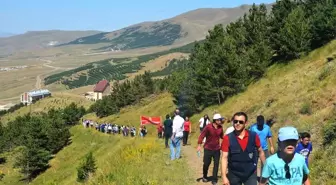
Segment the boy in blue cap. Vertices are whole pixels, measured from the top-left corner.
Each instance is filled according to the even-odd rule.
[[[301,155],[295,152],[295,148],[296,148],[299,137],[297,130],[293,127],[283,127],[279,129],[278,138],[278,145],[279,151],[275,154],[266,159],[266,162],[262,172],[262,176],[260,185],[264,185],[268,182],[269,185],[310,185],[310,181],[308,177],[309,170],[305,162],[305,158]]]

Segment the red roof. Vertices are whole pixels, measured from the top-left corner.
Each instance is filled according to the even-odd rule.
[[[107,87],[109,86],[109,82],[107,80],[104,80],[100,81],[96,84],[94,88],[94,92],[104,92]]]

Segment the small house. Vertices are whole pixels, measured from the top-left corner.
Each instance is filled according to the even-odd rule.
[[[96,102],[96,100],[100,100],[104,97],[103,96],[109,95],[111,91],[110,90],[110,85],[109,81],[105,80],[100,80],[102,81],[99,81],[94,87],[93,93],[94,92],[93,98]]]

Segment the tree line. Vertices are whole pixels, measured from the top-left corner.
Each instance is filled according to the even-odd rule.
[[[154,89],[159,89],[160,84],[151,78],[150,72],[146,71],[143,75],[138,75],[132,80],[126,80],[122,83],[115,81],[112,85],[111,94],[107,96],[104,96],[102,100],[98,100],[90,107],[89,112],[95,112],[98,117],[104,117],[113,114],[118,113],[122,107],[123,107],[140,102],[141,99],[146,97],[152,94],[157,90]]]
[[[279,0],[272,7],[271,12],[267,12],[267,8],[264,4],[258,5],[253,5],[247,13],[236,21],[231,23],[224,28],[222,25],[216,25],[209,33],[203,43],[197,43],[192,52],[186,68],[175,71],[164,83],[168,84],[168,89],[173,95],[176,100],[176,105],[189,114],[197,112],[210,105],[223,103],[227,98],[240,92],[246,89],[249,84],[261,78],[269,66],[275,63],[287,63],[292,60],[300,57],[315,49],[324,45],[335,38],[336,30],[336,0]]]
[[[72,103],[63,109],[52,109],[47,112],[43,112],[31,114],[27,114],[23,116],[19,116],[14,120],[8,122],[4,127],[0,122],[0,154],[7,152],[14,152],[17,156],[13,167],[18,168],[26,180],[31,180],[49,167],[48,163],[54,153],[55,154],[70,142],[70,137],[71,135],[69,130],[71,126],[78,122],[79,120],[86,112],[83,106],[79,107],[74,103]],[[5,161],[3,157],[1,161]]]
[[[90,110],[96,112],[97,116],[102,117],[119,112],[120,108],[137,102],[141,99],[155,92],[168,91],[174,96],[176,105],[186,114],[190,115],[203,109],[208,106],[223,103],[227,98],[245,90],[248,85],[262,77],[270,65],[277,63],[287,63],[302,56],[315,49],[324,45],[336,37],[336,0],[278,0],[272,7],[270,13],[264,3],[258,6],[254,4],[245,15],[225,27],[220,24],[211,29],[204,40],[195,44],[191,52],[190,59],[186,61],[168,77],[156,81],[150,79],[151,74],[147,72],[146,76],[138,76],[133,82],[127,81],[122,84],[116,83],[111,95],[96,102]]]

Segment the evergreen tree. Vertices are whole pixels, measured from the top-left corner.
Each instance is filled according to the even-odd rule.
[[[310,47],[311,38],[310,27],[310,21],[306,16],[304,10],[301,5],[299,6],[290,13],[287,18],[284,27],[280,29],[279,33],[280,35],[279,39],[281,44],[282,44],[279,51],[282,55],[287,56],[284,58],[289,59],[296,58],[300,57],[301,53],[309,51]]]

